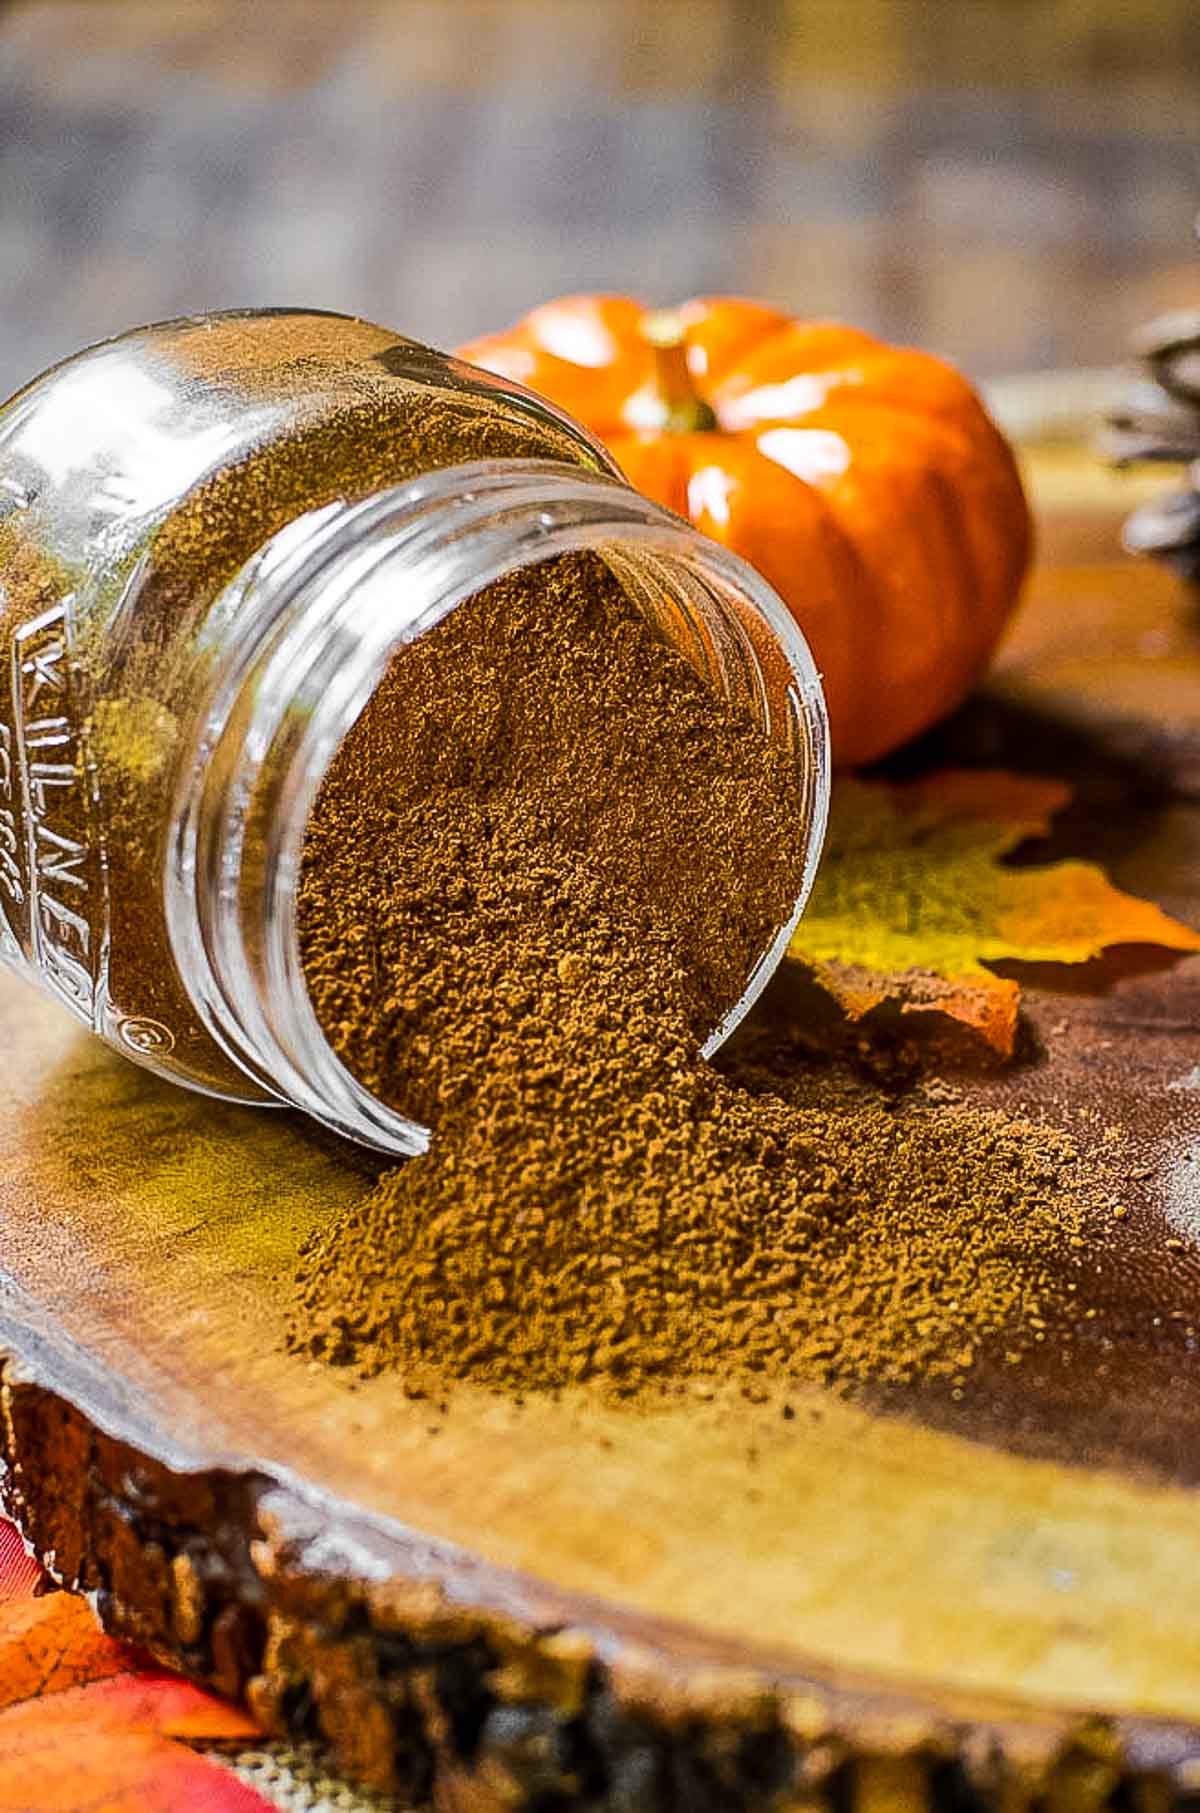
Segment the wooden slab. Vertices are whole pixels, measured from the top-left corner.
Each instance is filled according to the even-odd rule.
[[[682,1400],[654,1412],[613,1407],[584,1392],[519,1403],[462,1389],[448,1406],[406,1396],[394,1379],[356,1383],[284,1352],[281,1335],[293,1253],[317,1218],[361,1189],[366,1162],[288,1116],[222,1107],[160,1085],[107,1052],[16,982],[0,979],[0,1345],[4,1350],[4,1502],[60,1579],[92,1589],[107,1623],[256,1706],[276,1729],[329,1738],[352,1773],[447,1808],[775,1809],[905,1802],[953,1810],[1038,1796],[1098,1807],[1117,1793],[1186,1798],[1200,1768],[1200,965],[1133,950],[1077,973],[1047,970],[1032,977],[1024,1060],[1010,1073],[966,1079],[970,1099],[1036,1108],[1088,1143],[1119,1145],[1131,1212],[1094,1244],[1096,1331],[1014,1368],[985,1353],[963,1396],[927,1387],[850,1402],[812,1388],[753,1402]],[[1088,564],[1045,570],[988,695],[904,762],[968,761],[1067,776],[1080,790],[1056,840],[1063,853],[1102,855],[1120,881],[1200,923],[1200,636],[1189,599],[1163,574],[1112,559],[1112,510],[1086,509]]]

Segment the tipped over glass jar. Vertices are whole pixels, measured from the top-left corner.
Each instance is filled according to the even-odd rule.
[[[602,558],[636,610],[718,696],[749,717],[791,763],[801,852],[794,893],[709,1035],[713,1051],[748,1011],[780,959],[807,895],[819,855],[828,798],[827,730],[819,679],[803,637],[780,599],[753,569],[626,485],[601,445],[553,406],[516,386],[356,318],[275,309],[190,318],[144,328],[86,350],[38,378],[0,410],[0,955],[121,1052],[173,1081],[227,1100],[294,1105],[343,1134],[393,1154],[423,1149],[425,1128],[367,1090],[336,1056],[313,1009],[300,956],[297,905],[306,829],[325,774],[398,653],[499,577],[584,551]]]

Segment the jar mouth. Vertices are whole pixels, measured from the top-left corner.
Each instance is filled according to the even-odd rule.
[[[504,460],[442,469],[353,505],[331,505],[291,524],[251,561],[212,608],[210,638],[223,649],[219,675],[186,743],[168,841],[166,873],[167,920],[176,962],[211,1033],[262,1089],[353,1139],[395,1156],[427,1150],[430,1132],[365,1089],[334,1052],[316,1015],[300,956],[299,889],[307,832],[320,788],[347,734],[382,681],[395,654],[497,579],[571,553],[589,552],[605,560],[629,598],[720,694],[739,703],[796,762],[798,811],[806,831],[802,872],[793,909],[755,962],[741,994],[702,1044],[705,1057],[716,1051],[750,1010],[783,956],[812,886],[824,834],[829,788],[828,730],[819,676],[804,637],[777,594],[750,566],[621,482],[553,462]]]
[[[828,809],[828,731],[821,681],[806,641],[778,594],[745,562],[697,533],[695,552],[670,544],[667,552],[659,552],[657,535],[638,536],[631,558],[625,544],[595,546],[630,599],[638,603],[663,636],[731,704],[749,708],[760,728],[792,750],[801,784],[797,810],[808,829],[798,890],[790,911],[750,969],[738,999],[731,1003],[700,1047],[703,1058],[714,1056],[752,1009],[785,954],[811,892],[823,845]],[[668,535],[679,521],[665,511]],[[717,625],[732,633],[715,637]]]

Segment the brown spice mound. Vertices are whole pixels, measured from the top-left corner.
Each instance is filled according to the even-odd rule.
[[[436,1127],[430,1154],[388,1171],[355,1209],[311,1239],[302,1255],[290,1335],[296,1348],[370,1372],[389,1367],[514,1387],[552,1387],[599,1375],[622,1390],[698,1375],[747,1373],[894,1380],[962,1371],[980,1340],[1028,1322],[1062,1293],[1063,1262],[1086,1212],[1069,1185],[1075,1158],[1063,1137],[999,1115],[908,1104],[797,1059],[786,1047],[748,1053],[724,1075],[698,1057],[698,1042],[740,990],[748,959],[785,915],[800,857],[788,836],[787,782],[758,733],[726,711],[639,623],[600,568],[563,562],[543,588],[510,581],[475,600],[401,657],[329,773],[310,831],[302,900],[302,950],[317,1012],[342,1059],[373,1089]]]
[[[492,584],[401,654],[338,755],[309,826],[301,895],[301,944],[306,977],[319,1020],[343,1062],[376,1094],[412,1117],[442,1128],[452,1102],[476,1102],[481,1084],[516,1029],[527,1036],[529,1060],[569,1042],[560,1016],[585,1014],[596,993],[587,972],[602,969],[608,1013],[665,1019],[676,1013],[702,1041],[739,997],[754,961],[792,911],[803,862],[791,765],[718,699],[681,658],[656,637],[597,558],[579,555]]]

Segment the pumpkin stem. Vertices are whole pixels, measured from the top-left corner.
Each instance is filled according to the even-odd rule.
[[[684,322],[673,311],[660,311],[644,316],[640,330],[643,340],[653,349],[655,372],[648,384],[631,398],[624,411],[627,421],[636,429],[681,434],[713,431],[719,426],[715,413],[697,391],[688,365]]]

